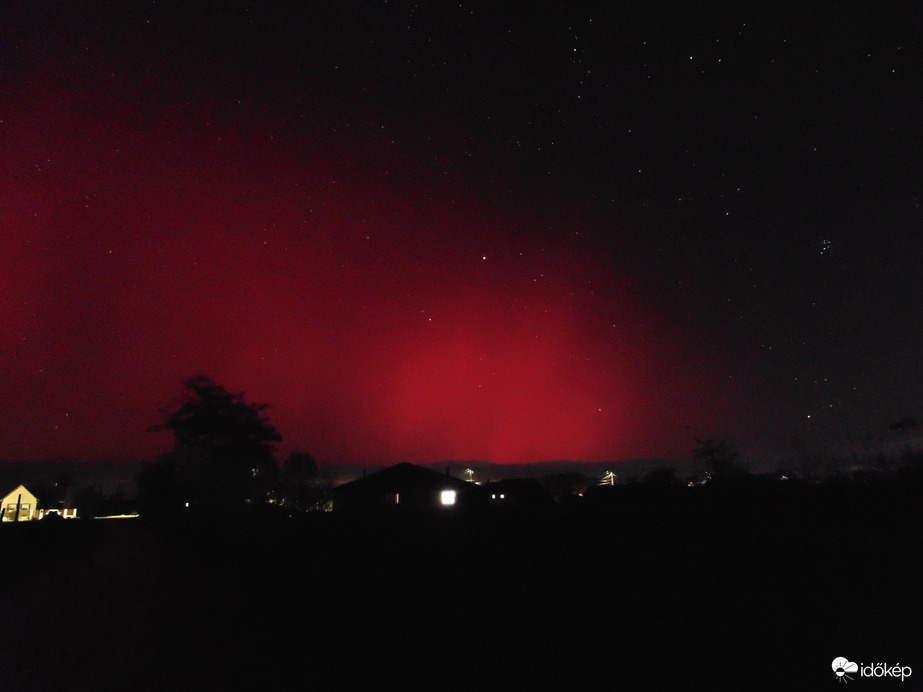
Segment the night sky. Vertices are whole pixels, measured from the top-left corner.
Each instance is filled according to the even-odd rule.
[[[261,404],[284,439],[279,452],[310,451],[322,465],[479,460],[507,463],[559,459],[586,461],[689,457],[696,437],[727,437],[748,459],[783,459],[812,450],[868,450],[904,415],[923,420],[923,135],[919,4],[820,2],[785,11],[770,3],[690,3],[683,10],[645,3],[219,3],[198,10],[183,2],[34,2],[3,3],[0,23],[0,461],[147,459],[170,448],[169,434],[147,431],[196,371]]]

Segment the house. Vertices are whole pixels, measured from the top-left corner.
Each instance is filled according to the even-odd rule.
[[[31,493],[24,485],[20,485],[0,501],[0,516],[3,522],[26,521],[39,520],[50,515],[55,515],[62,518],[68,519],[77,517],[77,509],[69,507],[62,501],[57,499],[54,494],[37,490]]]
[[[38,498],[32,493],[26,489],[23,485],[19,486],[3,498],[0,504],[0,514],[3,522],[24,521],[28,521],[40,518],[38,511]]]
[[[401,463],[363,477],[333,489],[333,511],[367,511],[432,510],[447,511],[487,507],[488,495],[486,490],[472,483],[427,468],[408,463]]]

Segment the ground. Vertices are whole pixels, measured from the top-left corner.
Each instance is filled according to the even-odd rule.
[[[834,683],[833,658],[910,665],[923,681],[923,606],[920,595],[921,516],[914,491],[866,491],[855,489],[701,494],[677,492],[620,497],[617,501],[531,515],[396,515],[375,519],[324,513],[295,520],[269,516],[230,526],[212,521],[153,526],[140,520],[55,522],[1,527],[0,547],[22,558],[0,576],[0,674],[10,690],[233,689],[256,685],[261,689],[396,689],[415,683],[439,689],[514,688],[705,689],[722,682],[790,689],[821,689]]]

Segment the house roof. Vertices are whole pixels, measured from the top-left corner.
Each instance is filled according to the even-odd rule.
[[[376,498],[382,498],[386,495],[400,495],[402,505],[408,499],[420,504],[425,504],[437,493],[444,490],[455,490],[460,497],[470,500],[476,500],[486,497],[486,491],[474,484],[427,468],[408,463],[401,463],[368,475],[335,488],[333,492],[335,501],[356,502],[371,501]]]
[[[16,500],[20,494],[24,496],[33,498],[33,501],[37,501],[37,497],[23,485],[19,485],[9,493],[3,497],[1,502],[5,504]]]
[[[405,462],[397,464],[367,475],[338,487],[337,490],[355,487],[368,486],[380,487],[384,489],[391,487],[397,488],[409,485],[433,486],[437,485],[455,488],[470,485],[468,482],[421,466]]]

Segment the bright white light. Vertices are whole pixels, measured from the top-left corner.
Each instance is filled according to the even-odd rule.
[[[440,497],[441,504],[444,506],[450,506],[456,504],[456,491],[452,490],[445,490],[441,492]]]

